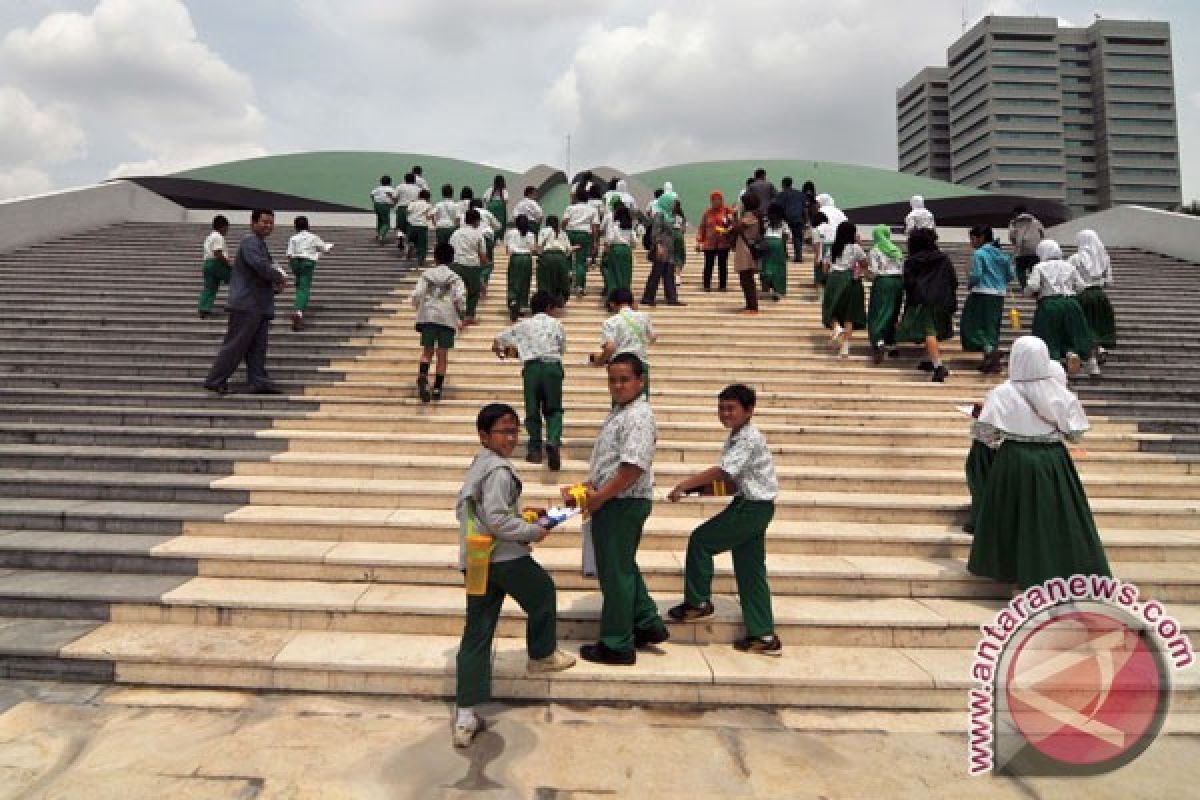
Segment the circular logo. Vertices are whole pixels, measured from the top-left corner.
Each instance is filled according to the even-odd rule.
[[[1013,647],[1003,676],[1006,682],[1004,689],[1010,717],[1023,738],[1042,755],[1066,767],[1097,773],[1117,768],[1139,756],[1155,739],[1165,719],[1169,698],[1169,675],[1162,653],[1146,630],[1115,609],[1091,602],[1053,610],[1043,620],[1027,624]]]

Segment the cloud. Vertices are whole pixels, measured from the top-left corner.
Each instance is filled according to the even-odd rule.
[[[49,175],[42,171],[30,166],[18,166],[10,168],[0,168],[0,200],[22,197],[47,192],[52,188],[52,181]]]
[[[86,150],[86,137],[71,109],[61,104],[53,103],[40,107],[22,90],[13,86],[0,86],[0,153],[5,164],[40,163],[58,163],[82,157]]]
[[[60,12],[49,14],[31,28],[14,28],[0,43],[0,67],[32,96],[52,98],[104,133],[102,138],[113,152],[112,161],[136,162],[160,169],[174,169],[211,161],[262,154],[265,119],[256,104],[253,83],[198,39],[189,12],[180,0],[100,0],[90,13]]]

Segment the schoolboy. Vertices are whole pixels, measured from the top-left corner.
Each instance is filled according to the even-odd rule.
[[[460,205],[454,198],[454,189],[452,185],[446,184],[441,187],[441,200],[434,205],[432,215],[437,243],[449,242],[451,236],[461,222]]]
[[[372,190],[370,194],[377,220],[376,233],[376,239],[378,243],[383,244],[390,228],[392,209],[395,203],[396,193],[392,185],[392,177],[385,175],[380,178],[380,184]]]
[[[485,237],[480,228],[481,217],[477,209],[471,209],[466,213],[464,224],[452,233],[448,241],[454,251],[454,270],[462,277],[467,289],[466,325],[476,324],[476,311],[480,295],[483,269],[488,263]]]
[[[782,644],[775,634],[765,557],[765,534],[773,516],[778,487],[773,459],[765,437],[751,422],[756,403],[755,390],[741,384],[732,384],[718,394],[718,419],[730,432],[723,447],[719,463],[680,482],[668,495],[670,502],[678,502],[685,492],[707,486],[718,480],[736,485],[737,491],[729,506],[694,530],[689,539],[686,558],[684,602],[668,611],[668,615],[673,621],[690,622],[711,616],[714,612],[711,596],[714,554],[732,550],[734,570],[748,636],[735,642],[734,647],[740,651],[775,656],[782,655]]]
[[[544,416],[546,426],[545,449],[549,469],[556,471],[561,468],[561,445],[563,418],[562,389],[564,377],[562,358],[566,351],[565,329],[556,317],[560,310],[558,299],[548,291],[538,291],[530,301],[532,316],[519,322],[498,334],[493,343],[493,351],[502,356],[506,348],[515,347],[522,365],[522,376],[526,417],[525,422],[528,437],[526,461],[539,465],[542,461],[542,424]]]
[[[601,332],[602,350],[592,361],[593,366],[605,366],[616,354],[631,353],[639,358],[644,366],[643,383],[644,387],[643,396],[649,399],[649,377],[648,346],[657,340],[649,313],[634,310],[632,291],[627,288],[616,288],[609,293],[609,304],[614,313],[603,323]]]
[[[320,237],[310,231],[308,218],[304,216],[297,216],[294,221],[294,228],[298,232],[289,239],[286,254],[289,260],[289,265],[296,279],[292,320],[292,329],[298,331],[304,328],[304,313],[308,308],[314,272],[321,254],[330,252],[335,245],[323,241]]]
[[[534,186],[527,186],[524,190],[523,197],[515,205],[512,213],[513,217],[520,215],[526,216],[531,231],[537,236],[544,218],[544,211],[536,199],[537,191]]]
[[[221,284],[230,282],[232,265],[226,254],[226,236],[229,229],[229,221],[224,215],[216,215],[212,222],[212,229],[205,239],[203,245],[203,287],[197,302],[197,312],[202,319],[210,317],[217,293]]]
[[[482,408],[475,422],[481,446],[467,472],[454,509],[459,524],[460,568],[466,568],[466,535],[486,532],[496,539],[489,562],[486,589],[483,595],[467,595],[465,624],[456,660],[456,709],[453,724],[453,745],[466,748],[476,734],[487,726],[477,714],[474,707],[491,699],[491,668],[494,634],[504,600],[510,594],[527,615],[527,672],[546,673],[569,669],[577,659],[557,648],[556,621],[556,590],[552,577],[532,558],[530,544],[543,541],[548,529],[525,521],[519,513],[522,484],[510,459],[517,442],[520,426],[516,412],[509,405],[493,403]]]
[[[589,257],[597,240],[600,223],[600,215],[595,206],[591,205],[585,194],[585,190],[581,187],[572,204],[566,207],[561,218],[561,226],[566,232],[574,251],[574,260],[573,283],[576,292],[582,297],[586,292],[586,274]]]
[[[421,189],[417,199],[409,204],[407,214],[408,229],[411,241],[411,247],[416,258],[418,267],[423,267],[427,258],[429,243],[429,229],[432,223],[433,207],[430,202],[431,196],[429,190]]]
[[[414,175],[410,172],[404,175],[403,183],[396,187],[395,194],[395,216],[397,235],[397,245],[402,254],[410,255],[413,251],[411,230],[408,220],[408,207],[419,198],[421,190],[416,183]]]
[[[644,365],[634,354],[625,353],[615,356],[607,367],[609,391],[615,405],[601,426],[591,457],[586,508],[590,516],[597,572],[602,594],[600,633],[598,642],[582,646],[580,653],[585,660],[610,665],[633,665],[636,661],[636,647],[665,642],[670,636],[648,591],[635,559],[644,524],[652,509],[653,483],[653,459],[656,442],[656,422],[649,404],[642,396]],[[564,502],[571,502],[571,487],[562,487]]]
[[[423,271],[409,300],[417,309],[415,328],[421,333],[420,343],[422,347],[417,382],[418,395],[424,404],[433,399],[441,400],[448,361],[448,350],[454,348],[455,334],[462,326],[462,316],[465,312],[467,293],[462,278],[451,268],[454,252],[449,244],[438,244],[434,250],[435,267]],[[428,372],[436,350],[437,361],[434,386],[431,392],[428,382]]]

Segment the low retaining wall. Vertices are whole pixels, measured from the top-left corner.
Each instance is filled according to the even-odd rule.
[[[1081,229],[1093,229],[1107,246],[1139,248],[1191,262],[1200,261],[1200,217],[1137,206],[1120,206],[1084,216],[1047,230],[1047,235],[1063,244],[1074,244],[1076,235]]]

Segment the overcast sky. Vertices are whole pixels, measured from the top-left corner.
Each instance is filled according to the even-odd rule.
[[[832,160],[896,168],[894,90],[923,66],[945,64],[945,48],[961,33],[964,5],[969,25],[987,13],[1052,15],[1085,26],[1097,12],[1105,17],[1167,19],[1172,25],[1185,199],[1200,197],[1200,87],[1187,77],[1200,75],[1200,3],[1190,0],[1075,2],[925,0],[919,4],[866,0],[689,0],[577,2],[573,0],[292,0],[4,0],[0,5],[0,198],[95,182],[118,175],[160,173],[241,157],[311,150],[385,150],[450,156],[522,171],[540,162],[566,167],[566,135],[571,134],[571,167],[610,165],[632,171],[686,161],[751,157]]]

